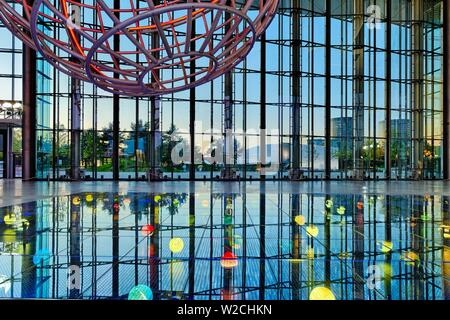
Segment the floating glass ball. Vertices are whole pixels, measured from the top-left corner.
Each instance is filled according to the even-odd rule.
[[[346,210],[347,209],[343,206],[339,206],[341,207],[337,208],[337,210],[336,210],[339,215],[344,215]]]
[[[403,260],[408,264],[414,265],[416,263],[420,262],[420,258],[418,254],[416,252],[412,251],[409,251],[405,253],[401,258]]]
[[[74,196],[76,197],[73,197],[72,201],[73,205],[80,205],[81,201],[81,200],[79,196]]]
[[[332,291],[329,288],[325,287],[315,287],[310,293],[309,300],[336,300],[336,298]]]
[[[183,239],[179,238],[172,238],[169,243],[169,248],[173,253],[177,253],[181,252],[184,248],[184,243]]]
[[[393,247],[393,243],[389,241],[383,241],[380,245],[380,251],[383,253],[388,253],[392,251]]]
[[[131,289],[128,295],[128,300],[152,300],[153,298],[153,294],[152,290],[148,286],[140,284],[136,286]]]
[[[450,226],[445,225],[441,226],[444,240],[445,239],[450,239]]]
[[[362,210],[364,207],[364,203],[362,201],[358,201],[360,202],[357,202],[357,209]]]
[[[230,269],[236,267],[238,264],[238,260],[236,255],[231,252],[225,252],[220,261],[222,267],[226,269]]]
[[[319,230],[317,226],[311,224],[307,227],[306,228],[307,235],[311,237],[317,237],[319,233]]]
[[[305,223],[305,217],[303,215],[299,215],[294,218],[294,219],[297,224],[301,226],[303,226]]]
[[[14,225],[16,223],[17,219],[15,214],[13,213],[9,214],[5,214],[4,218],[3,216],[3,221],[5,225]]]
[[[152,225],[147,224],[142,227],[141,231],[144,236],[149,236],[153,235],[153,233],[155,229]]]

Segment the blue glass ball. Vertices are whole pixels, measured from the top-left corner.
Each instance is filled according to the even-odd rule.
[[[137,285],[131,289],[128,295],[128,300],[152,300],[153,298],[153,294],[152,289],[145,285]]]

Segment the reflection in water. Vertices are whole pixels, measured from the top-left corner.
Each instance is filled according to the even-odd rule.
[[[124,194],[90,193],[59,197],[0,209],[0,298],[143,299],[221,299],[228,300],[251,299],[378,299],[450,299],[450,228],[449,197],[428,195],[412,196],[286,194]]]

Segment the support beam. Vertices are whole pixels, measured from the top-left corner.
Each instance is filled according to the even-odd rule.
[[[233,86],[232,73],[230,70],[225,76],[224,118],[224,169],[222,173],[222,178],[226,180],[233,179],[235,175],[234,168],[234,152],[233,121]]]
[[[413,158],[412,169],[413,170],[412,175],[413,179],[419,180],[423,178],[423,171],[424,167],[423,158],[425,141],[424,140],[424,83],[423,79],[424,67],[424,57],[423,50],[424,46],[423,39],[424,30],[423,21],[423,0],[412,0],[412,23],[411,48],[412,52],[411,63],[411,74],[412,80],[411,97],[412,101],[411,105],[412,111],[412,124],[413,130],[412,134],[413,142],[413,149],[412,154]]]
[[[81,150],[81,89],[80,80],[71,77],[71,130],[70,129],[71,141],[70,147],[71,155],[71,163],[70,178],[73,180],[80,180],[80,172]]]
[[[151,109],[150,148],[150,171],[148,177],[149,181],[156,181],[162,179],[162,174],[160,166],[161,139],[160,124],[160,118],[161,114],[160,107],[160,96],[151,97],[151,103],[150,107]]]
[[[157,181],[162,178],[162,174],[160,162],[161,160],[161,145],[162,143],[160,123],[161,114],[160,107],[161,100],[160,96],[153,96],[150,100],[151,117],[150,130],[150,168],[148,174],[148,181]],[[151,37],[151,47],[154,49],[159,48],[160,38],[157,33],[153,33]],[[152,73],[151,80],[153,84],[156,80],[156,79],[160,77],[160,72],[161,71],[157,70]],[[156,59],[159,59],[159,52],[155,52],[154,55]],[[154,3],[156,5],[160,4],[160,0],[155,0]]]
[[[23,102],[22,127],[22,180],[26,181],[36,178],[36,95],[36,60],[37,58],[36,51],[23,44],[22,65],[23,74],[22,83],[22,98]],[[31,6],[33,5],[34,0],[26,0],[27,4]]]
[[[120,162],[119,155],[120,133],[120,98],[118,94],[114,94],[113,97],[113,141],[112,160],[113,180],[119,180],[119,172]],[[120,51],[120,34],[115,34],[113,38],[113,47],[116,52]],[[114,9],[120,9],[120,0],[114,0]],[[120,13],[117,11],[114,12],[115,16],[120,20]],[[114,73],[114,79],[119,79],[119,74]]]
[[[386,67],[385,71],[386,75],[386,88],[385,95],[386,115],[385,122],[386,120],[385,130],[386,130],[385,134],[386,138],[385,147],[385,178],[389,180],[391,176],[392,167],[391,162],[391,110],[392,88],[392,45],[392,5],[391,1],[386,1],[386,8],[385,6],[386,14]]]
[[[331,7],[331,0],[326,0],[326,5],[325,48],[325,112],[325,179],[327,180],[331,179],[331,58]]]
[[[292,101],[291,122],[292,132],[291,130],[292,140],[291,169],[289,173],[289,178],[292,180],[299,180],[302,175],[300,171],[300,153],[301,149],[300,132],[301,100],[301,75],[300,68],[301,58],[300,60],[301,52],[301,42],[300,11],[300,5],[299,1],[293,1],[292,22]]]
[[[267,102],[266,93],[266,74],[267,70],[266,61],[266,35],[265,33],[261,36],[260,51],[260,69],[261,73],[260,86],[260,152],[259,156],[260,164],[260,180],[265,180],[266,176],[264,167],[267,163],[267,134],[266,130],[267,126],[266,121],[266,106]]]
[[[443,0],[443,19],[444,17],[443,26],[444,30],[443,39],[443,81],[444,79],[443,88],[443,135],[444,139],[443,144],[443,157],[444,161],[443,166],[443,178],[449,181],[450,177],[450,2],[447,0]]]
[[[190,127],[190,140],[189,147],[190,157],[189,176],[190,180],[195,180],[195,131],[196,109],[196,90],[194,86],[190,90],[190,102],[189,100],[190,108],[190,117],[189,121]],[[195,76],[192,76],[195,74],[196,66],[195,60],[190,62],[190,74],[192,75],[190,79],[190,83],[195,82]],[[195,38],[196,30],[196,21],[195,18],[192,22],[191,33],[191,39]],[[192,41],[190,45],[190,49],[193,53],[196,50],[194,41]]]
[[[365,174],[364,169],[363,149],[364,143],[364,72],[365,68],[364,61],[364,39],[365,35],[364,28],[364,21],[365,7],[364,0],[354,0],[354,7],[353,30],[353,103],[353,128],[354,146],[353,150],[354,170],[353,177],[358,180],[363,179]]]
[[[36,51],[23,44],[23,55],[22,68],[23,72],[22,89],[23,104],[22,127],[22,167],[22,179],[26,181],[27,180],[36,179],[36,98]]]
[[[224,168],[221,174],[222,179],[227,180],[236,179],[236,171],[234,167],[235,163],[235,149],[234,145],[233,122],[233,75],[231,70],[224,75],[224,133],[225,133],[223,141],[224,141]],[[227,12],[225,15],[225,21],[229,21],[231,18],[231,14]],[[230,27],[228,23],[225,27],[225,32],[229,32],[228,31]],[[228,0],[227,4],[231,2]]]
[[[71,163],[70,172],[70,178],[73,180],[80,180],[80,173],[81,151],[81,99],[82,101],[81,92],[81,83],[79,79],[72,77],[70,80],[71,85],[70,100],[71,105],[70,112],[71,113],[70,118],[70,134],[71,138],[70,149],[70,159]],[[71,14],[79,15],[76,17],[71,17],[76,21],[80,21],[80,10],[75,10]],[[75,63],[79,62],[77,58],[73,56],[69,58]],[[77,34],[76,37],[79,42],[81,41],[79,34]]]

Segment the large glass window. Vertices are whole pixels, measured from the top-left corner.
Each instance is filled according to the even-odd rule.
[[[80,82],[80,139],[74,138],[73,105],[73,84],[71,79],[48,65],[42,58],[38,56],[37,121],[37,178],[67,179],[71,176],[73,148],[80,150],[81,179],[146,179],[153,177],[172,179],[258,179],[264,175],[269,178],[318,179],[329,177],[333,179],[442,179],[443,165],[442,40],[442,0],[362,0],[304,1],[282,0],[272,23],[245,60],[228,74],[194,89],[156,98],[140,97],[115,97],[88,83]],[[1,46],[5,63],[1,66],[1,99],[20,100],[21,44],[2,28]],[[54,37],[67,38],[66,31],[57,27],[49,29]],[[98,24],[97,18],[85,16],[86,23]],[[176,70],[164,71],[162,78],[172,77]],[[232,153],[226,165],[224,151]],[[230,138],[225,134],[230,130],[234,135]],[[118,136],[114,134],[114,128],[119,128]]]

